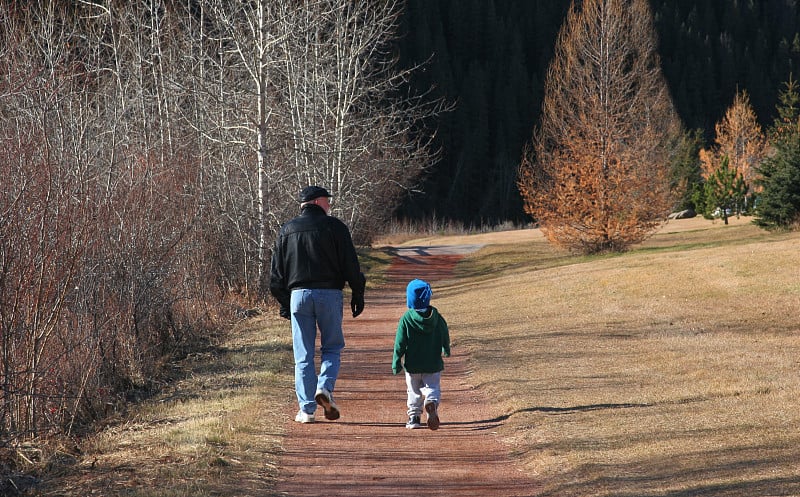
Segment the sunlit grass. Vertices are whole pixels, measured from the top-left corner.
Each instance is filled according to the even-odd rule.
[[[439,308],[447,311],[453,339],[473,353],[473,382],[508,414],[503,435],[526,468],[545,484],[544,495],[764,495],[768,490],[783,495],[800,493],[800,433],[788,428],[800,424],[796,401],[800,392],[797,371],[799,352],[797,311],[800,307],[798,252],[799,234],[770,235],[744,222],[729,226],[706,223],[703,229],[663,231],[641,247],[621,255],[578,258],[552,250],[543,240],[489,247],[468,258],[459,268],[460,279],[440,292]]]

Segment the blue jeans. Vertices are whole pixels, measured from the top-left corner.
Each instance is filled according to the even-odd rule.
[[[341,290],[331,289],[294,289],[291,294],[290,308],[295,366],[295,385],[298,402],[301,410],[312,415],[318,407],[314,398],[317,389],[325,389],[333,393],[340,366],[340,356],[345,344],[342,327],[343,311],[343,294]],[[321,342],[321,360],[319,376],[317,376],[315,366],[315,350],[317,327],[319,327]]]

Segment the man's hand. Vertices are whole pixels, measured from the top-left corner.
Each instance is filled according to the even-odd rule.
[[[279,312],[280,317],[284,318],[285,319],[290,319],[290,312],[289,308],[285,306],[281,306]]]
[[[357,294],[353,293],[351,300],[351,307],[353,319],[359,315],[363,312],[364,308],[364,294]]]

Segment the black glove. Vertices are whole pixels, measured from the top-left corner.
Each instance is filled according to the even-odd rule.
[[[290,311],[288,307],[281,305],[279,312],[280,317],[284,318],[285,319],[290,319]]]
[[[354,294],[352,295],[351,304],[352,315],[354,319],[363,312],[364,308],[364,294]]]

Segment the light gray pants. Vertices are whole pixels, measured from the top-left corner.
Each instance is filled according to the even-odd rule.
[[[407,414],[410,416],[420,416],[422,413],[424,403],[434,402],[437,406],[440,401],[440,397],[441,393],[440,388],[441,372],[431,373],[410,373],[406,371],[405,374],[407,390],[407,403],[408,409]]]

